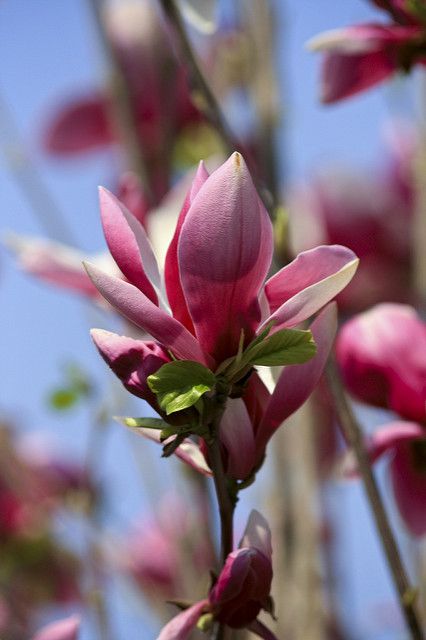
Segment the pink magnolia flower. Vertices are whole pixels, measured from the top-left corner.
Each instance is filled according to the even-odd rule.
[[[111,252],[127,282],[104,273],[93,265],[86,265],[89,276],[104,298],[130,320],[153,337],[156,344],[137,341],[95,329],[92,336],[101,354],[129,390],[152,403],[146,388],[146,376],[156,371],[161,364],[170,360],[169,351],[178,359],[197,361],[215,370],[226,358],[236,356],[242,335],[244,347],[268,325],[272,325],[270,335],[285,327],[294,327],[326,305],[352,278],[358,262],[354,252],[342,246],[322,246],[302,254],[263,284],[271,262],[273,248],[271,223],[255,189],[242,157],[236,153],[210,176],[201,164],[183,207],[166,257],[164,290],[156,262],[144,230],[127,210],[107,191],[101,189],[101,211],[105,235]],[[318,354],[310,363],[284,370],[276,391],[271,397],[256,375],[249,388],[263,400],[250,401],[237,398],[229,401],[222,421],[221,436],[225,448],[236,465],[231,475],[243,478],[263,452],[267,441],[282,420],[298,408],[316,384],[332,340],[333,310],[326,310],[311,327],[318,341]],[[243,436],[245,440],[247,457],[243,458],[238,448]]]
[[[312,50],[324,52],[321,76],[321,100],[325,103],[331,103],[351,96],[367,89],[389,78],[399,71],[409,71],[413,65],[426,63],[426,30],[424,22],[424,15],[408,7],[408,3],[397,0],[390,3],[374,2],[380,7],[387,10],[393,20],[390,24],[371,23],[356,25],[323,33],[311,40],[308,44]]]
[[[266,520],[254,509],[251,514],[243,537],[237,550],[229,554],[218,578],[207,598],[198,602],[179,614],[164,627],[157,640],[185,640],[196,626],[202,616],[210,614],[214,620],[235,629],[246,628],[266,640],[272,640],[276,637],[256,618],[261,610],[271,611],[270,591],[272,579],[272,565],[271,560],[272,552],[270,531]]]
[[[392,410],[408,421],[393,422],[376,431],[367,442],[370,458],[373,462],[386,453],[391,453],[390,472],[394,494],[400,513],[413,535],[423,535],[426,531],[425,503],[426,495],[426,326],[413,309],[405,305],[383,304],[350,320],[341,330],[337,343],[337,356],[346,385],[355,396],[368,403]]]
[[[78,635],[80,624],[80,617],[75,615],[49,624],[44,627],[33,636],[32,640],[78,640]]]

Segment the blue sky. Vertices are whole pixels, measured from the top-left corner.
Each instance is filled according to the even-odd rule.
[[[8,105],[41,177],[63,213],[77,246],[84,251],[93,252],[104,248],[97,208],[97,184],[113,184],[118,160],[112,153],[97,153],[61,162],[48,158],[41,152],[39,143],[43,127],[56,103],[101,83],[104,60],[87,4],[82,0],[37,0],[4,0],[0,4],[0,100]],[[383,147],[380,136],[383,121],[393,115],[414,114],[416,109],[415,89],[409,81],[404,87],[383,87],[336,106],[322,107],[317,102],[318,60],[304,48],[305,41],[322,30],[379,17],[364,0],[303,0],[275,1],[277,16],[277,58],[282,87],[283,122],[279,140],[290,178],[306,176],[319,167],[340,163],[370,164],[380,159]],[[87,330],[95,323],[109,329],[111,319],[94,313],[78,298],[44,285],[19,273],[7,251],[0,249],[0,328],[1,344],[0,375],[0,412],[26,430],[47,430],[57,442],[58,449],[77,457],[83,454],[88,433],[89,411],[81,409],[63,417],[46,410],[46,394],[60,379],[60,365],[67,360],[79,360],[106,389],[111,378],[92,347]],[[347,614],[360,620],[357,638],[379,638],[376,630],[367,629],[367,606],[388,602],[392,596],[384,565],[373,536],[368,514],[358,486],[351,489],[340,486],[338,490],[341,501],[336,508],[346,520],[344,552],[351,560],[351,574],[342,568],[342,579],[347,589]],[[136,472],[132,449],[138,445],[141,457],[146,450],[113,425],[109,431],[108,440],[98,473],[108,480],[117,520],[112,525],[118,527],[147,504],[147,494],[130,480]],[[0,108],[0,228],[28,235],[42,235],[40,226],[8,169],[7,155],[13,154],[9,139],[10,131]],[[115,621],[118,640],[140,638],[140,628],[131,625],[128,611],[124,616],[121,604]],[[91,640],[93,635],[89,624],[83,634],[83,640]]]

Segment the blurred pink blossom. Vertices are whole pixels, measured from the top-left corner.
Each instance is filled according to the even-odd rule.
[[[351,26],[326,32],[315,37],[307,44],[312,50],[324,52],[321,74],[321,102],[332,103],[359,93],[391,77],[398,71],[407,72],[416,64],[426,65],[426,31],[424,9],[417,9],[415,3],[402,2],[401,0],[392,0],[388,3],[377,1],[374,3],[387,12],[392,21],[385,24],[377,23],[369,23]]]

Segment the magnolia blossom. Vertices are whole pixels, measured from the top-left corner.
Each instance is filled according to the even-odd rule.
[[[392,410],[405,420],[390,423],[373,434],[368,441],[368,449],[372,462],[386,453],[392,453],[390,471],[394,493],[399,510],[410,531],[415,535],[423,535],[426,531],[426,516],[424,507],[426,498],[426,325],[411,307],[393,304],[383,304],[346,322],[337,340],[337,356],[346,385],[355,396],[370,404]]]
[[[392,21],[387,24],[369,23],[352,26],[323,33],[311,40],[308,45],[312,50],[324,52],[321,77],[321,100],[325,103],[332,103],[365,90],[389,78],[399,71],[409,71],[414,64],[426,64],[425,46],[426,42],[426,28],[424,22],[424,9],[416,7],[415,3],[401,2],[401,0],[390,0],[390,2],[374,2],[391,16]]]
[[[276,637],[256,618],[262,609],[271,612],[270,590],[272,579],[272,565],[271,561],[272,551],[270,530],[266,521],[257,511],[252,510],[245,532],[237,550],[229,554],[221,571],[207,598],[196,603],[172,619],[162,630],[157,640],[185,640],[198,623],[216,621],[235,629],[246,628],[266,640],[272,640]]]
[[[32,640],[78,640],[78,636],[80,624],[80,618],[76,615],[51,623],[44,627],[33,636]]]
[[[202,162],[185,201],[166,257],[164,289],[154,256],[143,228],[117,199],[105,190],[101,190],[101,212],[105,236],[112,255],[127,281],[121,280],[103,272],[94,265],[86,264],[87,271],[95,286],[109,303],[152,337],[153,341],[143,342],[97,329],[92,331],[92,337],[102,356],[130,391],[149,402],[160,413],[156,400],[147,386],[146,377],[171,360],[170,351],[176,359],[196,361],[214,370],[225,360],[236,355],[241,341],[244,348],[269,325],[270,335],[285,327],[293,327],[307,319],[324,306],[345,287],[355,272],[358,260],[353,252],[343,246],[323,246],[303,253],[263,284],[271,263],[273,247],[271,223],[255,189],[243,159],[237,152],[209,177]],[[236,478],[245,478],[262,458],[267,441],[280,423],[305,401],[318,380],[332,341],[335,321],[333,308],[326,308],[311,326],[319,352],[309,363],[284,369],[274,393],[270,394],[256,373],[251,376],[244,398],[229,399],[221,424],[220,437],[225,450],[229,474]]]

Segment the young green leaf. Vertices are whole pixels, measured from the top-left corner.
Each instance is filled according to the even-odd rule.
[[[281,366],[295,364],[301,364],[311,359],[316,354],[316,345],[310,330],[282,329],[261,341],[253,342],[246,350],[243,355],[242,362],[245,365]]]
[[[196,404],[203,394],[212,389],[216,382],[216,377],[210,370],[198,362],[190,361],[174,361],[164,365],[154,374],[148,376],[147,381],[150,388],[156,395],[160,406],[167,415],[179,411],[186,409]]]

